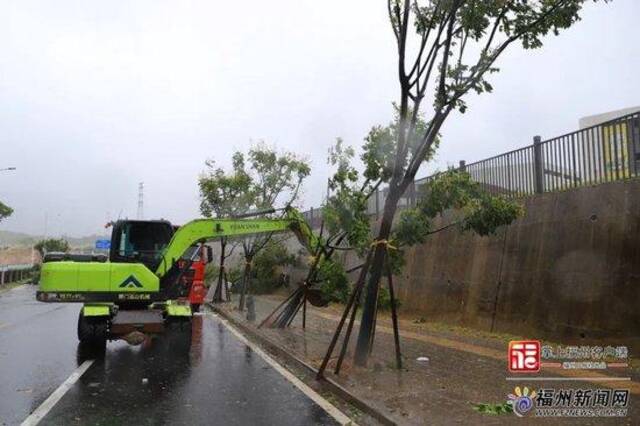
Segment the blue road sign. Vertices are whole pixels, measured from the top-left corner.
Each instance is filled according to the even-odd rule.
[[[101,240],[96,240],[95,244],[95,248],[98,249],[110,249],[110,240],[104,239],[99,239]]]

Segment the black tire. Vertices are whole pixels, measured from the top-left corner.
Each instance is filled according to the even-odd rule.
[[[165,324],[168,331],[174,333],[182,335],[186,335],[191,336],[191,317],[181,318],[173,318],[169,318],[165,320]]]
[[[108,332],[108,320],[102,317],[90,318],[85,317],[81,310],[79,314],[77,332],[78,338],[81,344],[85,346],[97,349],[102,349],[106,348],[106,344]]]
[[[191,323],[191,318],[170,318],[165,321],[165,334],[163,338],[167,343],[169,350],[177,354],[183,353],[188,355],[191,345],[192,330]]]

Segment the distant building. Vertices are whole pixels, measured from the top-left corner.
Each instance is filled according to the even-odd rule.
[[[598,168],[599,173],[603,171],[608,178],[626,178],[640,173],[640,106],[637,106],[584,117],[579,120],[580,129],[584,131],[584,136],[587,142],[584,154],[588,156],[594,156],[598,165],[603,164]],[[598,131],[589,130],[595,126],[600,126]]]
[[[640,112],[640,106],[636,106],[638,107],[633,107],[621,109],[589,116],[583,117],[579,119],[579,126],[580,130],[610,121],[620,117],[638,112]]]

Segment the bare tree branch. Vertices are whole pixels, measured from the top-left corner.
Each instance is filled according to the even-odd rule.
[[[462,2],[458,0],[452,6],[448,24],[447,35],[444,46],[443,59],[441,65],[439,88],[436,97],[436,105],[443,105],[446,101],[446,95],[445,84],[448,68],[449,57],[453,36],[453,28],[457,11]]]
[[[392,0],[388,0],[387,5],[389,18],[396,40],[397,43],[399,43],[399,33],[394,18],[394,11],[393,13],[391,4]]]

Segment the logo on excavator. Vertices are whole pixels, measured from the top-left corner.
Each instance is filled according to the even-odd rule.
[[[233,223],[229,226],[234,230],[256,230],[260,229],[260,225],[256,223]]]
[[[131,275],[123,281],[119,286],[121,288],[133,288],[133,287],[137,288],[141,288],[144,286],[132,275]]]

